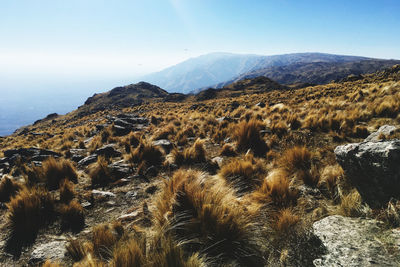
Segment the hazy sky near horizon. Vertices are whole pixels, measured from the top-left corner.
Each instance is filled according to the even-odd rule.
[[[50,0],[6,0],[0,2],[0,82],[15,81],[23,76],[26,81],[46,79],[50,77],[82,79],[114,79],[132,77],[158,70],[192,57],[211,52],[251,53],[268,55],[297,52],[320,52],[400,59],[400,1],[395,0],[333,1],[272,0],[268,1],[212,0],[70,0],[66,1]]]

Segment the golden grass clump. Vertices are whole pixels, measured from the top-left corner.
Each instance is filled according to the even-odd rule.
[[[43,267],[60,267],[63,265],[61,265],[57,262],[52,262],[51,260],[47,260],[40,266]]]
[[[265,169],[261,162],[256,161],[250,157],[246,157],[245,159],[241,160],[236,158],[232,160],[221,168],[219,175],[226,180],[229,184],[233,186],[238,193],[242,193],[247,192],[253,190],[262,183],[262,177],[265,173]]]
[[[281,210],[278,215],[272,226],[274,230],[278,233],[283,234],[287,234],[292,231],[295,226],[300,222],[300,217],[294,214],[292,210],[288,208]]]
[[[39,229],[52,219],[54,212],[54,200],[47,190],[38,188],[23,188],[16,196],[12,197],[10,201],[7,205],[8,210],[7,217],[8,223],[11,230],[11,235],[9,241],[15,245],[22,245],[33,241],[34,240]]]
[[[92,187],[103,186],[107,185],[108,184],[113,181],[111,174],[110,168],[108,166],[108,162],[104,157],[100,156],[99,156],[96,163],[91,166],[89,170],[89,176],[91,180]]]
[[[68,204],[75,196],[74,184],[70,181],[66,179],[64,179],[60,184],[60,201],[65,204]]]
[[[75,262],[81,261],[83,259],[89,254],[93,252],[93,248],[92,244],[88,242],[84,243],[79,239],[70,239],[67,244],[66,247],[68,253]]]
[[[357,217],[361,215],[362,213],[361,209],[362,207],[362,200],[361,196],[357,190],[353,189],[351,192],[345,195],[341,196],[341,200],[338,211],[340,215],[351,217]]]
[[[245,152],[249,149],[251,149],[255,155],[260,156],[264,156],[268,149],[266,143],[261,137],[260,132],[264,127],[263,123],[258,120],[252,119],[249,121],[242,121],[236,125],[233,130],[233,138],[237,143],[237,150],[241,152]]]
[[[206,254],[211,257],[219,257],[223,260],[232,260],[240,264],[247,266],[259,266],[260,262],[260,258],[254,243],[256,236],[249,217],[250,217],[238,203],[231,190],[220,184],[213,183],[200,172],[192,170],[178,170],[171,179],[165,181],[164,187],[155,204],[154,218],[156,226],[160,229],[166,229],[178,240],[184,240],[184,247],[190,248],[190,251],[206,251]]]
[[[132,238],[124,242],[120,242],[113,251],[112,258],[112,267],[139,267],[144,266],[145,262],[145,257],[144,252],[142,248],[137,241]],[[158,265],[161,266],[168,266],[166,265]]]
[[[108,259],[112,257],[112,249],[117,243],[121,238],[123,234],[123,229],[120,223],[114,223],[112,224],[102,224],[97,226],[93,228],[92,232],[93,236],[92,235],[93,250],[96,256]]]
[[[320,181],[319,182],[319,187],[321,188],[325,188],[329,193],[332,198],[338,197],[337,196],[337,188],[338,180],[342,178],[344,174],[343,170],[340,166],[340,165],[337,164],[332,166],[327,166],[323,169]]]
[[[69,160],[63,159],[57,159],[50,157],[44,161],[41,168],[36,169],[39,173],[40,180],[44,181],[49,189],[50,190],[59,189],[60,183],[63,179],[67,179],[75,183],[78,182],[77,178],[78,178],[75,167]]]
[[[61,206],[60,211],[62,222],[62,228],[63,230],[70,229],[73,231],[77,231],[81,230],[84,226],[85,222],[84,209],[78,201],[74,200],[69,203],[70,204],[63,205]]]
[[[290,187],[290,182],[288,177],[288,173],[282,169],[273,170],[269,175],[264,181],[261,187],[252,194],[252,196],[257,202],[264,203],[272,203],[276,207],[281,208],[285,208],[293,206],[296,204],[298,196],[298,192]]]
[[[8,202],[12,196],[14,196],[24,187],[15,181],[13,179],[6,176],[3,176],[0,183],[0,202]]]
[[[174,160],[175,163],[180,166],[183,165],[188,165],[198,163],[202,163],[206,162],[206,151],[204,147],[204,140],[198,139],[197,139],[191,147],[187,148],[182,152],[180,152],[176,149],[173,150],[172,153]]]
[[[228,144],[224,144],[221,150],[220,155],[223,156],[232,157],[237,155],[237,154],[234,147],[232,145]]]
[[[147,142],[142,142],[130,155],[128,160],[134,163],[141,164],[139,163],[144,163],[148,166],[158,166],[162,164],[163,162],[163,154],[161,150]]]

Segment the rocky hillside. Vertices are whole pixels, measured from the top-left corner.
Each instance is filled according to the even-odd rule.
[[[228,86],[210,96],[202,95],[184,97],[184,101],[178,101],[181,95],[172,95],[173,101],[165,101],[171,96],[158,87],[144,83],[119,88],[90,98],[84,106],[64,116],[54,115],[0,140],[0,266],[202,266],[400,266],[400,164],[400,65],[372,74],[348,78],[338,82],[300,88],[284,87],[264,77],[244,80]]]
[[[396,64],[400,64],[400,60],[389,60],[368,59],[349,62],[325,62],[297,63],[281,66],[274,66],[255,70],[242,74],[235,78],[213,86],[216,88],[221,88],[231,83],[246,79],[262,76],[267,77],[276,81],[281,84],[289,85],[302,83],[315,84],[325,84],[333,81],[337,81],[345,78],[349,76],[356,77],[361,77],[361,75],[373,73],[386,69]]]

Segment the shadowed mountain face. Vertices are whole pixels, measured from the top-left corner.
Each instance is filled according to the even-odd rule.
[[[400,64],[400,60],[387,60],[370,59],[366,60],[363,60],[351,62],[325,62],[303,63],[296,63],[284,66],[280,66],[270,67],[253,71],[240,75],[234,79],[218,84],[214,87],[221,88],[236,81],[262,76],[267,77],[276,81],[282,84],[295,84],[299,83],[318,84],[323,84],[342,79],[350,75],[356,76],[364,74],[373,73],[390,67],[396,64]]]
[[[251,55],[244,55],[224,53],[212,53],[188,60],[159,72],[147,75],[141,79],[157,85],[171,92],[187,93],[199,88],[206,88],[221,83],[235,79],[239,75],[263,69],[274,67],[283,67],[295,64],[320,63],[345,63],[366,60],[369,58],[362,57],[337,55],[318,53],[299,53],[269,56]]]
[[[121,87],[117,87],[107,92],[99,94],[96,94],[86,100],[84,105],[79,108],[80,113],[91,113],[106,109],[116,108],[116,109],[134,106],[142,104],[145,101],[150,99],[155,100],[161,98],[169,97],[169,93],[157,86],[144,82],[140,82],[138,83],[125,86]]]

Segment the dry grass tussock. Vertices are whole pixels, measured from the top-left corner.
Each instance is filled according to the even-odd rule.
[[[288,173],[282,169],[279,169],[272,171],[264,181],[260,188],[255,191],[252,195],[252,198],[256,201],[262,203],[271,204],[275,207],[280,208],[285,208],[294,206],[296,204],[298,196],[298,192],[290,186],[290,181],[288,177]]]
[[[22,245],[33,241],[36,237],[37,231],[53,218],[54,212],[54,201],[51,195],[45,189],[35,188],[23,188],[16,196],[12,197],[9,203],[7,203],[8,212],[6,216],[11,232],[10,234],[9,245],[14,246]]]
[[[113,179],[111,175],[111,171],[109,167],[108,166],[108,162],[105,158],[100,156],[98,158],[96,163],[92,165],[89,169],[89,176],[91,180],[92,187],[104,186],[108,184],[113,181]]]
[[[162,164],[164,159],[164,156],[161,150],[147,142],[146,141],[142,141],[137,148],[133,151],[131,153],[127,159],[133,163],[139,164],[143,163],[147,165],[148,166],[158,166]]]
[[[79,202],[75,200],[74,200],[69,203],[70,204],[65,204],[61,206],[60,211],[62,222],[62,229],[65,230],[70,229],[73,231],[77,231],[81,230],[84,226],[85,222],[85,212],[83,208]]]
[[[231,190],[219,184],[215,184],[200,172],[191,170],[178,170],[171,179],[165,181],[164,188],[156,200],[154,214],[155,225],[160,229],[165,229],[178,240],[184,240],[184,247],[192,251],[204,251],[209,257],[217,257],[221,260],[235,261],[241,264],[255,266],[260,265],[260,258],[254,242],[257,237],[250,221],[250,217],[239,204]]]
[[[251,149],[255,155],[260,156],[264,156],[268,149],[268,148],[265,142],[261,137],[260,132],[264,127],[263,123],[258,120],[252,119],[249,121],[243,121],[234,126],[233,131],[233,138],[237,143],[237,150],[241,152],[245,152],[249,149]]]
[[[62,180],[67,179],[75,183],[79,182],[78,181],[78,177],[74,165],[68,160],[62,158],[58,159],[51,157],[44,161],[41,167],[34,167],[31,173],[27,176],[32,175],[28,179],[32,182],[39,181],[44,182],[49,190],[53,190],[58,189]]]
[[[340,204],[338,208],[338,213],[341,215],[351,217],[357,217],[362,215],[362,200],[361,196],[356,189],[353,189],[352,191],[345,195],[341,196]]]
[[[180,166],[185,165],[189,165],[197,163],[205,163],[206,161],[206,151],[204,147],[204,140],[198,139],[197,139],[191,147],[185,149],[181,152],[176,149],[175,148],[172,152],[173,158],[175,163]]]
[[[265,167],[262,162],[257,160],[250,156],[246,156],[243,160],[235,158],[223,166],[220,171],[219,174],[222,178],[228,182],[228,184],[233,186],[238,193],[244,193],[253,190],[261,184],[266,173]]]
[[[66,179],[64,179],[60,184],[60,202],[67,204],[75,197],[76,193],[74,189],[74,184],[68,180]]]
[[[0,202],[7,202],[9,201],[11,197],[15,196],[23,187],[22,185],[17,182],[12,178],[6,177],[8,176],[3,176],[3,177],[0,182]]]

